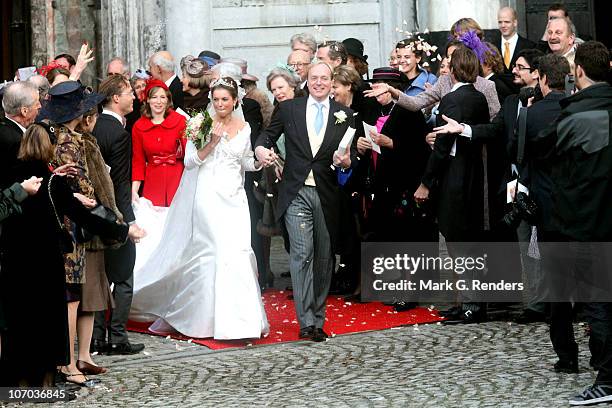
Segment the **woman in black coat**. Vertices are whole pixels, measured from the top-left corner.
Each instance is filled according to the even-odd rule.
[[[128,235],[128,225],[109,222],[93,215],[75,198],[63,177],[53,176],[48,164],[53,157],[53,147],[47,132],[42,126],[34,125],[24,134],[19,153],[19,162],[12,175],[18,180],[32,175],[43,178],[39,192],[22,203],[22,214],[12,217],[3,224],[2,241],[2,269],[0,275],[0,298],[3,304],[7,328],[3,334],[0,361],[0,386],[53,386],[56,367],[68,365],[70,349],[68,337],[65,272],[62,253],[72,244],[70,236],[62,228],[60,222],[66,216],[93,233],[106,238],[125,240]]]
[[[363,154],[374,197],[369,217],[369,225],[374,235],[372,239],[376,241],[417,242],[437,241],[437,232],[433,218],[426,208],[417,206],[413,199],[413,193],[418,187],[431,151],[425,140],[426,128],[425,120],[421,111],[411,112],[395,104],[390,94],[384,94],[377,97],[378,101],[382,105],[377,125],[378,131],[372,135],[372,140],[380,146],[381,154],[371,151],[372,144],[365,138],[358,139],[358,150]],[[387,82],[400,86],[406,75],[393,68],[379,68],[374,71],[372,81]]]

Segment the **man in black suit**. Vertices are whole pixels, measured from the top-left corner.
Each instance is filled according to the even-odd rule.
[[[435,190],[437,198],[437,212],[439,229],[446,241],[449,254],[453,257],[474,256],[474,249],[461,246],[461,242],[478,242],[482,240],[486,226],[484,214],[484,189],[483,144],[457,133],[444,133],[437,137],[420,185],[413,197],[419,203],[428,200],[430,191]],[[457,122],[475,125],[489,122],[488,105],[485,96],[476,90],[473,85],[478,75],[480,65],[476,54],[465,46],[459,46],[453,53],[451,61],[451,77],[453,84],[452,91],[442,98],[438,110],[445,118],[452,118]],[[486,320],[486,310],[465,290],[461,295],[464,301],[461,311],[455,316],[457,322],[470,323]],[[466,279],[473,278],[466,270]],[[439,122],[444,118],[438,117]]]
[[[171,54],[167,51],[159,51],[152,55],[149,61],[149,70],[154,78],[158,79],[165,83],[168,87],[172,96],[172,100],[174,108],[179,108],[184,109],[183,88],[182,83],[175,73],[175,62]]]
[[[338,243],[347,241],[349,237],[338,237],[341,195],[336,172],[330,168],[333,163],[344,169],[350,168],[351,158],[355,159],[355,149],[349,147],[340,156],[337,151],[339,143],[348,128],[353,122],[353,111],[329,99],[331,88],[332,68],[325,63],[321,62],[313,65],[308,74],[309,97],[282,102],[269,127],[261,133],[256,143],[255,152],[259,161],[268,166],[273,164],[277,157],[270,149],[281,135],[285,133],[286,158],[282,179],[279,188],[277,209],[279,218],[283,216],[290,243],[290,268],[295,306],[300,328],[299,337],[323,342],[328,335],[323,331],[326,300],[330,285],[334,259],[334,250],[340,250]]]
[[[125,129],[125,115],[132,111],[134,94],[128,81],[121,75],[114,74],[107,77],[100,85],[99,92],[105,96],[104,109],[98,119],[93,132],[105,162],[110,168],[110,174],[114,187],[116,204],[123,216],[123,220],[131,225],[136,221],[131,204],[131,159],[132,151],[131,136]],[[113,295],[116,307],[112,310],[108,330],[104,312],[96,313],[91,350],[111,354],[136,354],[144,349],[144,344],[131,344],[127,336],[126,327],[132,300],[133,288],[133,270],[136,254],[135,244],[129,239],[120,249],[109,249],[105,251],[105,265],[108,278],[114,285]]]
[[[517,11],[510,7],[502,7],[498,13],[498,27],[500,32],[499,47],[504,63],[504,74],[503,79],[507,80],[508,85],[512,87],[512,69],[518,58],[519,54],[522,50],[536,48],[536,44],[529,40],[521,36],[517,32]]]
[[[11,175],[11,170],[17,160],[17,155],[21,140],[26,128],[32,124],[37,116],[41,106],[39,99],[38,89],[30,83],[20,81],[9,84],[5,87],[2,101],[2,105],[5,112],[5,116],[0,122],[0,187],[3,189],[9,186],[13,181]]]

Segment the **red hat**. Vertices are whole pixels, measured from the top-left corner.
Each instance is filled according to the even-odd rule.
[[[168,86],[163,82],[160,80],[152,78],[151,78],[147,80],[146,81],[146,85],[144,90],[141,94],[142,98],[141,102],[144,102],[148,97],[150,91],[154,88],[158,87],[162,88],[167,91],[169,90]]]

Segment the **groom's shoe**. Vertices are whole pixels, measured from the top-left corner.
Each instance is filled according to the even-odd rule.
[[[309,326],[307,327],[301,328],[299,332],[299,338],[302,339],[312,339],[314,334],[315,330],[314,326]]]
[[[326,340],[329,337],[322,328],[315,328],[314,331],[312,338],[313,341],[318,342],[322,342]]]

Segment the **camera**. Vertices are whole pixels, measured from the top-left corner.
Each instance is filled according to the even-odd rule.
[[[522,220],[526,221],[528,224],[532,225],[536,224],[537,218],[537,206],[533,200],[524,192],[518,192],[515,199],[512,203],[512,207],[509,212],[505,214],[502,220],[507,226],[513,229],[517,228]]]
[[[533,97],[533,103],[537,102],[543,99],[543,95],[540,88],[539,83],[534,87],[525,87],[520,89],[519,94],[519,98],[522,106],[528,106],[528,100]]]

